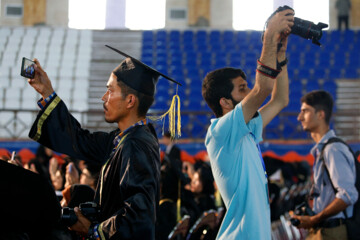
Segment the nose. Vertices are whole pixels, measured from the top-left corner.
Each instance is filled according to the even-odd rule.
[[[102,96],[101,100],[102,98],[102,101],[106,102],[107,101],[108,91],[106,91],[106,93]]]
[[[302,121],[302,116],[301,111],[298,115],[297,119],[298,121]]]

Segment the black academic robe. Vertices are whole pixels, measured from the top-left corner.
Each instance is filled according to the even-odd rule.
[[[154,129],[150,124],[133,127],[126,135],[118,148],[114,151],[113,139],[119,134],[119,129],[109,133],[97,132],[92,133],[82,128],[75,118],[70,114],[65,104],[56,96],[44,109],[40,111],[30,131],[29,137],[58,152],[66,154],[75,158],[104,164],[101,173],[95,197],[100,206],[101,213],[99,230],[101,239],[155,239],[155,229],[156,211],[159,200],[160,158],[159,144]]]

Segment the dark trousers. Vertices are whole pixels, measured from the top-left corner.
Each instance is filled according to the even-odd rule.
[[[338,30],[341,30],[341,26],[343,21],[345,25],[345,30],[348,30],[348,26],[349,22],[348,24],[349,20],[349,16],[338,16]]]

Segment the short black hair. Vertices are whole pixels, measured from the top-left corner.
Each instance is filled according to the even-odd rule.
[[[218,69],[207,74],[204,79],[202,85],[202,95],[205,100],[214,113],[216,117],[221,117],[223,114],[223,112],[219,102],[221,98],[232,99],[231,93],[233,89],[233,85],[232,80],[238,77],[242,77],[246,81],[246,74],[240,69],[228,67],[224,68]]]
[[[132,94],[136,96],[139,100],[138,112],[137,113],[139,117],[145,117],[149,109],[150,108],[154,101],[154,97],[149,95],[146,95],[130,87],[121,81],[117,80],[118,85],[121,89],[122,95],[123,95],[123,99],[130,94]]]
[[[332,113],[333,105],[333,99],[330,93],[326,91],[322,90],[315,90],[308,93],[301,98],[301,103],[305,103],[308,105],[312,106],[315,110],[316,112],[322,109],[325,113],[325,121],[328,125],[329,124]]]

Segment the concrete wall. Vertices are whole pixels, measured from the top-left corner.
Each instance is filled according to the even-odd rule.
[[[210,15],[210,25],[212,28],[221,29],[232,29],[233,13],[233,0],[211,0]]]
[[[189,28],[189,13],[188,8],[189,4],[189,0],[166,0],[166,19],[165,28],[184,29]],[[232,29],[233,7],[233,0],[210,0],[210,15],[209,19],[210,28],[225,29]],[[68,26],[69,0],[46,0],[46,19],[45,24],[51,26],[61,26],[66,27]],[[1,10],[0,17],[0,26],[19,26],[23,25],[23,18],[5,17],[5,6],[9,4],[14,5],[23,5],[24,1],[22,0],[1,0],[0,3]],[[360,7],[360,0],[351,0],[353,7],[351,11],[350,23],[350,27],[354,29],[360,29],[360,11],[358,11]],[[329,0],[330,25],[330,29],[336,29],[337,25],[337,12],[335,8],[335,4],[336,0]],[[170,19],[170,13],[171,9],[184,9],[186,13],[185,19]],[[274,4],[279,3],[283,3],[288,1],[292,2],[292,0],[274,0]],[[111,1],[116,2],[116,0],[108,0]],[[115,26],[107,26],[111,28]],[[126,0],[119,0],[123,2]],[[123,21],[120,25],[124,24]]]
[[[66,27],[68,26],[69,18],[69,10],[68,12],[69,6],[69,1],[67,0],[47,0],[46,24],[46,25],[53,26],[59,26]]]
[[[19,5],[23,6],[23,0],[1,0],[0,3],[1,3],[0,24],[0,25],[5,26],[11,26],[22,25],[23,20],[21,16],[21,18],[13,17],[6,17],[5,14],[5,9],[6,5]]]
[[[188,0],[166,0],[165,28],[172,29],[184,29],[188,28]],[[171,19],[170,16],[170,12],[172,9],[175,10],[185,10],[186,12],[186,14],[185,19]]]
[[[68,27],[68,10],[69,6],[68,4],[68,0],[46,0],[46,17],[45,24],[49,26],[57,26]],[[1,0],[1,7],[0,26],[19,26],[23,25],[24,21],[23,17],[19,18],[5,16],[5,5],[19,5],[24,6],[24,0]],[[36,3],[33,1],[27,1],[30,2]],[[40,21],[43,22],[45,21]]]

